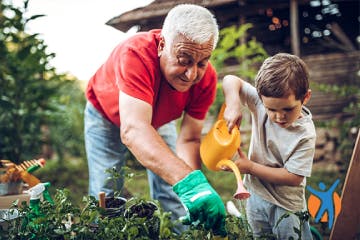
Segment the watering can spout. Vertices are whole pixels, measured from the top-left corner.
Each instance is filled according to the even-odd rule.
[[[250,197],[250,194],[245,188],[242,181],[240,172],[236,165],[233,161],[225,159],[221,160],[220,160],[217,165],[217,168],[221,169],[223,166],[227,166],[228,167],[232,170],[235,175],[237,182],[237,189],[234,195],[232,196],[236,199],[242,200]]]
[[[236,199],[242,200],[246,199],[250,197],[250,193],[244,188],[246,187],[244,187],[242,182],[238,182],[237,187],[237,189],[234,195],[232,196]]]

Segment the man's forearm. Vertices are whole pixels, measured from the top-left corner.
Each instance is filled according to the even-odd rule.
[[[193,140],[195,141],[179,142],[178,140],[176,150],[178,157],[184,160],[188,166],[190,166],[193,170],[200,169],[201,169],[201,161],[199,151],[200,144],[200,140]]]
[[[182,160],[174,154],[164,141],[159,135],[153,127],[149,125],[145,126],[142,126],[138,125],[129,126],[128,129],[121,128],[122,141],[129,149],[143,166],[149,169],[166,181],[168,183],[172,185],[180,180],[190,173],[193,169]]]

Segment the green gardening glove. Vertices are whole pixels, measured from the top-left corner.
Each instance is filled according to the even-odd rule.
[[[186,216],[181,217],[181,221],[187,225],[196,222],[204,223],[206,229],[212,228],[214,235],[226,236],[227,234],[225,228],[225,218],[226,214],[224,205],[220,197],[208,182],[203,173],[199,170],[195,170],[174,185],[173,188],[174,192],[178,195],[187,212]]]

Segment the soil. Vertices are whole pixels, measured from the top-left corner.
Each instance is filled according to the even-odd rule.
[[[142,218],[144,217],[151,218],[156,210],[157,210],[157,206],[154,204],[150,202],[145,202],[147,203],[142,203],[136,204],[130,207],[129,209],[130,210],[125,213],[128,216],[126,217],[135,215]]]
[[[124,205],[127,202],[124,199],[120,198],[108,197],[107,199],[106,197],[105,204],[106,208],[118,208]]]

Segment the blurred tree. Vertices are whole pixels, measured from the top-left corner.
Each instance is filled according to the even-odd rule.
[[[73,157],[79,157],[84,160],[85,158],[84,138],[83,131],[84,130],[83,115],[86,102],[85,96],[77,80],[70,77],[68,77],[69,80],[65,81],[58,90],[57,95],[59,96],[58,103],[58,111],[54,112],[51,116],[49,128],[49,143],[53,148],[59,160],[60,165],[69,155]]]
[[[46,51],[47,46],[44,41],[38,38],[38,34],[27,34],[25,24],[44,15],[37,15],[29,17],[25,17],[26,10],[28,5],[28,0],[24,1],[22,7],[15,7],[8,1],[0,0],[0,7],[0,119],[0,159],[9,159],[16,163],[42,155],[42,147],[50,141],[56,139],[50,144],[61,145],[65,147],[67,137],[63,137],[66,124],[64,113],[68,114],[66,107],[66,98],[65,94],[69,95],[70,84],[82,94],[74,81],[67,81],[67,76],[57,74],[55,68],[51,66],[49,62],[55,55]],[[51,130],[59,136],[53,137]],[[51,131],[47,135],[47,128]]]

